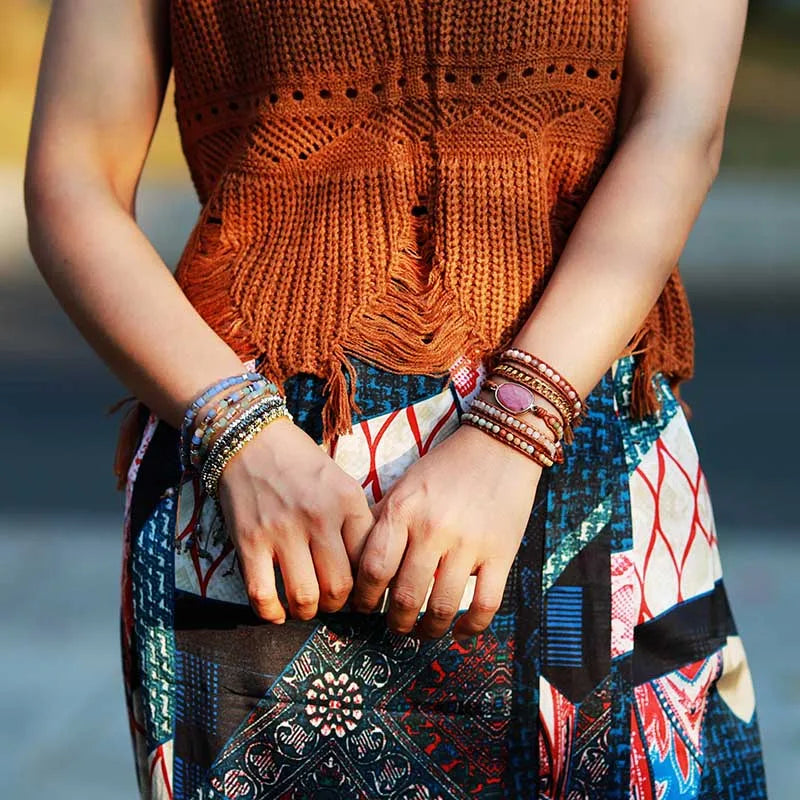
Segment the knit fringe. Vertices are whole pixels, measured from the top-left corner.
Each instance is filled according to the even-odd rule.
[[[127,481],[127,476],[144,429],[149,412],[146,406],[133,395],[128,395],[119,400],[107,409],[106,413],[110,415],[114,413],[127,403],[132,403],[123,417],[119,427],[112,471],[116,477],[116,488],[119,492],[125,488]]]
[[[232,274],[231,261],[236,251],[226,240],[223,230],[223,222],[212,198],[204,207],[185,247],[175,271],[175,279],[197,311],[223,340],[244,360],[254,357],[258,351],[241,316],[236,312],[235,305],[229,300]]]

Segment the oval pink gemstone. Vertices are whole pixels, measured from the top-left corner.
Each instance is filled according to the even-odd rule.
[[[534,398],[533,392],[523,385],[511,382],[507,382],[498,386],[495,392],[495,396],[500,405],[508,411],[512,413],[520,413],[530,408],[533,402]]]

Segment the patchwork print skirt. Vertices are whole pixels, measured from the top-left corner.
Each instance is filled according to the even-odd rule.
[[[462,644],[449,634],[432,642],[390,632],[383,613],[335,612],[276,625],[260,620],[249,608],[234,550],[213,500],[205,497],[196,478],[179,470],[177,430],[150,414],[129,470],[125,501],[121,633],[126,695],[140,791],[143,798],[258,800],[269,798],[401,798],[411,800],[478,798],[598,798],[751,800],[766,797],[753,691],[747,661],[726,599],[711,501],[687,420],[664,378],[656,376],[663,409],[641,422],[629,418],[632,361],[617,360],[588,399],[588,412],[563,463],[543,472],[499,611],[488,630]],[[352,433],[334,440],[328,452],[376,501],[412,463],[452,432],[483,376],[481,365],[459,364],[445,379],[389,374],[357,360],[360,416]],[[320,443],[321,381],[312,375],[297,375],[286,382],[287,401],[297,423]]]

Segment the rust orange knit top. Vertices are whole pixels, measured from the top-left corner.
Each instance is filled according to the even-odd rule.
[[[176,280],[198,311],[242,359],[263,355],[276,383],[302,370],[325,378],[324,439],[349,430],[357,383],[348,356],[355,355],[389,371],[445,375],[460,356],[491,360],[505,348],[537,302],[582,207],[613,152],[627,23],[627,3],[616,0],[172,0],[170,5],[176,110],[183,149],[203,209],[176,268]],[[661,370],[675,387],[693,372],[692,321],[677,265],[660,298],[625,352],[637,352],[632,408],[637,416],[656,409],[658,401],[648,378]]]

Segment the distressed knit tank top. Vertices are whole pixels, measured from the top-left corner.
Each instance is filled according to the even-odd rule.
[[[357,382],[351,355],[389,371],[445,376],[461,358],[491,361],[506,347],[533,308],[557,262],[570,230],[614,150],[628,11],[622,0],[174,0],[170,13],[177,118],[183,149],[203,209],[176,268],[176,280],[197,310],[242,359],[264,356],[265,372],[279,384],[298,371],[324,377],[323,439],[350,431]],[[624,352],[636,356],[632,411],[641,416],[659,407],[650,377],[661,370],[675,387],[693,372],[693,335],[689,307],[676,266],[661,296]]]

